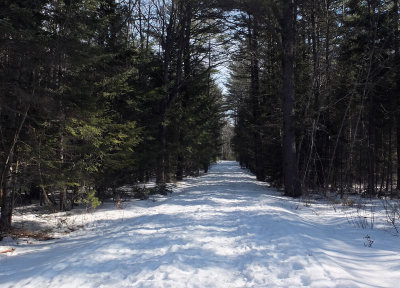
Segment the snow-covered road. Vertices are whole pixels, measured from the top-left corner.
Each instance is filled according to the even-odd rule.
[[[155,200],[128,202],[123,209],[101,208],[93,214],[75,216],[74,221],[85,223],[85,228],[74,232],[60,239],[55,240],[14,245],[15,252],[0,255],[0,287],[206,287],[361,287],[400,287],[400,245],[399,238],[379,229],[369,230],[358,229],[349,224],[343,213],[335,212],[329,205],[315,204],[308,206],[299,201],[285,198],[279,193],[256,181],[254,176],[242,169],[234,162],[219,162],[205,176],[188,179],[178,184],[178,190],[170,197]],[[371,248],[364,246],[367,233],[374,242]]]

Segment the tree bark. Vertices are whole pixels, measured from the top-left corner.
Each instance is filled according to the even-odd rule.
[[[188,80],[191,76],[190,49],[191,26],[192,18],[192,6],[189,0],[188,2],[181,1],[180,21],[181,25],[180,38],[178,57],[178,61],[183,61],[183,71],[184,83],[182,83],[181,72],[177,70],[177,75],[180,76],[177,80],[177,90],[181,90],[182,96],[182,110],[181,121],[186,121],[185,117],[185,113],[189,99],[189,93],[187,84]],[[185,157],[184,152],[181,148],[183,148],[185,144],[184,142],[185,134],[184,136],[185,131],[181,131],[183,130],[179,128],[179,144],[180,148],[178,153],[177,162],[177,169],[176,176],[177,180],[182,180],[184,175]],[[177,69],[182,69],[181,65],[178,65]]]
[[[368,123],[368,182],[367,191],[368,195],[373,196],[375,193],[375,186],[376,182],[375,175],[376,148],[375,129],[375,103],[373,94],[369,92],[369,96]]]
[[[371,45],[370,59],[368,71],[365,82],[364,93],[368,95],[368,175],[367,194],[370,196],[374,196],[376,192],[376,186],[377,182],[376,175],[376,169],[375,165],[376,161],[376,150],[377,152],[376,143],[376,125],[375,120],[376,106],[375,96],[373,92],[369,86],[374,85],[372,82],[375,81],[371,77],[374,61],[375,54],[376,36],[378,28],[378,21],[376,13],[377,1],[370,1],[368,2],[370,17],[369,24],[370,34],[369,45]]]
[[[167,133],[166,114],[170,100],[169,77],[170,79],[169,71],[172,54],[173,42],[173,37],[175,22],[175,1],[173,1],[168,24],[166,31],[165,39],[163,42],[164,55],[163,64],[163,87],[164,99],[160,102],[159,107],[159,113],[161,116],[161,121],[159,125],[158,137],[159,143],[159,150],[156,161],[157,161],[156,182],[160,184],[166,183],[167,151]]]
[[[397,181],[396,190],[400,190],[400,82],[400,67],[399,69],[400,61],[400,32],[398,27],[399,25],[399,19],[398,15],[399,11],[399,5],[398,0],[393,0],[393,26],[395,30],[394,44],[395,56],[395,67],[397,81],[393,97],[396,102],[396,109],[395,113],[396,117],[396,127],[397,149]]]
[[[250,68],[251,79],[250,96],[252,101],[253,125],[253,135],[255,147],[255,172],[257,180],[261,181],[265,181],[264,163],[263,158],[262,139],[260,119],[261,117],[260,96],[259,73],[259,59],[258,46],[259,26],[258,22],[257,15],[249,15],[249,39],[251,67]]]
[[[283,0],[281,1],[282,9],[281,28],[282,42],[282,71],[283,83],[282,82],[283,101],[283,171],[285,191],[285,195],[293,197],[298,197],[302,195],[301,186],[298,177],[298,173],[296,149],[295,128],[295,109],[294,69],[295,53],[295,6],[293,2]]]
[[[0,182],[0,188],[2,191],[2,201],[1,205],[0,226],[0,232],[7,233],[11,229],[13,205],[12,180],[12,166],[14,155],[15,147],[19,138],[21,131],[26,119],[30,108],[30,104],[28,104],[23,115],[19,125],[15,132],[14,136],[10,145],[4,165],[2,167],[2,171]]]

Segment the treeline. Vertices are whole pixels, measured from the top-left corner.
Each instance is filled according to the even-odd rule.
[[[240,163],[254,172],[259,180],[269,181],[277,186],[285,185],[286,195],[297,196],[310,192],[338,192],[342,196],[347,193],[358,193],[370,196],[399,196],[400,182],[400,95],[399,6],[398,0],[377,1],[331,0],[263,1],[248,1],[241,11],[232,16],[232,21],[241,29],[237,31],[236,37],[239,48],[235,55],[229,86],[229,99],[235,123],[234,147]]]
[[[161,188],[167,182],[207,169],[220,152],[226,158],[232,158],[229,142],[232,132],[223,119],[224,110],[231,111],[234,124],[233,148],[240,163],[254,172],[258,179],[285,187],[286,196],[299,196],[310,191],[325,193],[330,190],[344,194],[354,192],[371,196],[382,195],[397,197],[400,186],[400,45],[398,0],[377,1],[335,0],[219,0],[192,1],[178,0],[2,0],[0,4],[0,192],[1,209],[0,231],[10,230],[13,207],[29,194],[38,193],[45,204],[53,209],[69,210],[68,195],[72,193],[76,199],[106,198],[119,186],[155,179]],[[227,98],[223,98],[213,76],[216,67],[231,60]]]
[[[6,232],[10,229],[13,209],[27,194],[36,192],[51,209],[69,210],[68,194],[73,192],[74,198],[102,198],[122,185],[155,179],[161,186],[172,179],[182,179],[185,175],[196,174],[201,169],[207,170],[210,163],[215,160],[220,150],[220,130],[223,125],[222,95],[212,76],[217,57],[211,51],[223,40],[211,39],[211,35],[218,35],[222,28],[222,10],[205,1],[85,0],[6,0],[0,2],[0,188],[1,207],[0,230]]]

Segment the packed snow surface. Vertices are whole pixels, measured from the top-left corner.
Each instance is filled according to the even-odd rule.
[[[349,221],[349,216],[328,204],[318,203],[307,205],[302,201],[282,197],[280,193],[255,180],[254,176],[239,167],[237,163],[225,161],[214,165],[208,174],[180,182],[172,196],[156,198],[144,201],[125,202],[122,210],[113,205],[101,207],[92,213],[69,216],[68,220],[83,224],[83,228],[49,241],[0,241],[0,249],[12,249],[7,253],[0,254],[0,287],[208,287],[400,287],[400,243],[398,237],[383,229],[361,229]]]

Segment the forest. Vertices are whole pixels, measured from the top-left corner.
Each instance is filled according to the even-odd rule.
[[[258,180],[283,188],[286,196],[297,197],[311,193],[325,194],[330,191],[343,195],[355,193],[370,197],[400,197],[400,45],[398,0],[203,0],[1,0],[0,5],[0,187],[1,208],[0,231],[6,234],[11,228],[13,210],[18,205],[38,200],[53,211],[71,209],[74,204],[87,200],[94,205],[100,200],[116,197],[118,187],[155,180],[159,193],[167,193],[166,183],[197,175],[218,159],[235,159],[255,174]]]
[[[308,0],[289,4],[283,1],[279,7],[263,1],[264,5],[249,6],[243,27],[243,36],[239,44],[239,51],[232,59],[228,98],[234,112],[235,133],[233,144],[240,164],[252,170],[259,180],[273,183],[279,187],[283,185],[288,196],[299,196],[311,193],[337,192],[342,196],[355,193],[368,197],[398,197],[400,186],[400,125],[399,18],[398,1],[354,1]]]

